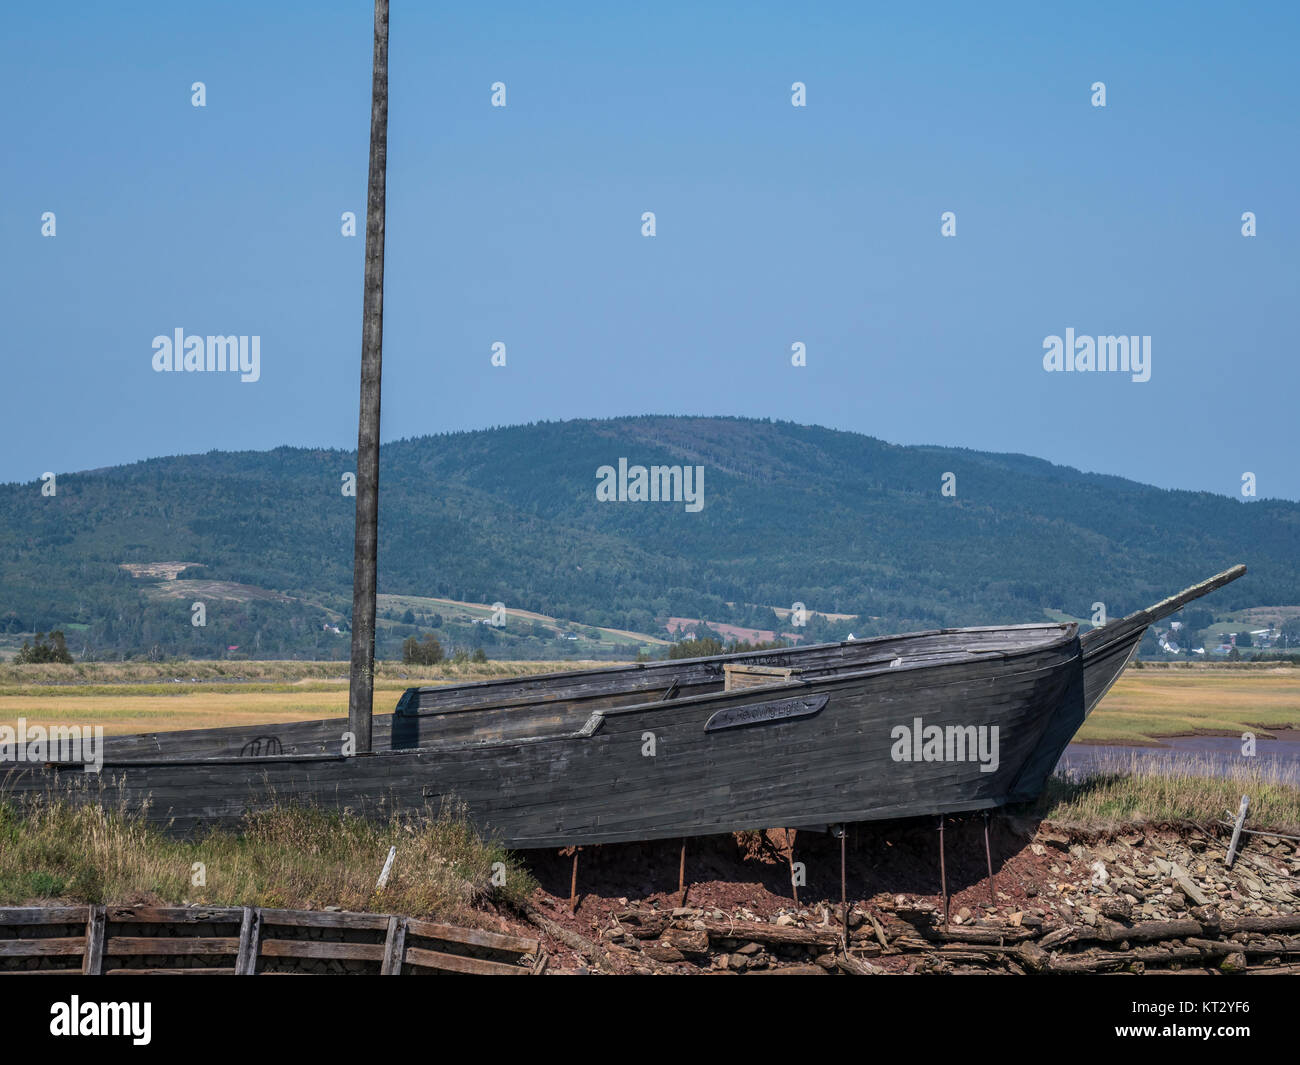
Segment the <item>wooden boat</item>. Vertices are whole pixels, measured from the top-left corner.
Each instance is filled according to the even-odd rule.
[[[229,728],[118,737],[106,742],[104,767],[97,777],[75,762],[15,767],[3,777],[0,794],[43,792],[147,807],[147,816],[182,833],[237,821],[245,815],[291,799],[373,815],[459,803],[479,829],[518,849],[703,835],[758,828],[829,824],[986,809],[1036,797],[1077,729],[1134,656],[1147,626],[1246,572],[1238,565],[1169,599],[1079,637],[1075,624],[1039,624],[948,629],[838,643],[408,689],[393,714],[374,718],[375,754],[345,755],[345,718],[271,726],[260,734]]]

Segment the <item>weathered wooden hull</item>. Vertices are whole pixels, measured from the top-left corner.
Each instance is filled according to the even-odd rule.
[[[490,742],[455,742],[348,758],[331,754],[232,757],[182,761],[124,761],[106,765],[98,779],[73,768],[41,772],[76,797],[99,795],[106,803],[150,804],[149,817],[169,821],[181,832],[227,823],[286,798],[370,813],[462,803],[479,828],[518,848],[687,836],[777,825],[840,822],[994,806],[1004,802],[1079,668],[1078,640],[1071,629],[1036,649],[945,665],[881,666],[842,678],[698,695],[594,712],[581,728],[564,734]],[[996,740],[996,760],[979,761],[978,736],[954,759],[909,760],[919,747],[909,742],[900,759],[892,729],[915,728],[918,717],[924,727],[982,728]]]
[[[1072,624],[948,630],[829,645],[408,690],[394,714],[375,718],[376,754],[344,756],[344,719],[271,727],[262,736],[235,728],[123,737],[110,742],[98,777],[72,765],[10,770],[0,790],[18,795],[44,792],[146,808],[148,817],[182,833],[238,822],[245,815],[291,800],[373,815],[459,805],[480,829],[515,849],[642,840],[781,826],[852,822],[992,808],[1038,795],[1066,744],[1130,658],[1150,620],[1150,610],[1079,638]],[[755,687],[725,689],[727,667]]]

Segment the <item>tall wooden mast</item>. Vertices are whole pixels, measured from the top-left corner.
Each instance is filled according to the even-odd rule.
[[[383,310],[386,150],[388,97],[387,69],[389,0],[375,0],[372,97],[365,252],[362,346],[355,510],[354,568],[349,703],[349,731],[354,735],[356,753],[369,753],[372,748],[372,716],[376,597],[380,416]]]

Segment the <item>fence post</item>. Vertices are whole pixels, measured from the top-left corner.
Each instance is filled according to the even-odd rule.
[[[377,892],[383,890],[387,885],[394,861],[396,850],[396,846],[392,845],[389,850],[375,888]]]
[[[83,957],[83,975],[100,975],[102,970],[106,925],[106,910],[104,905],[89,905],[86,932],[86,939]]]
[[[261,912],[258,908],[245,907],[243,911],[235,973],[237,975],[255,975],[260,944]]]
[[[381,975],[400,975],[405,953],[405,943],[408,921],[407,917],[390,916],[386,935],[384,956],[381,971]]]
[[[1236,856],[1238,843],[1247,813],[1249,802],[1248,795],[1243,795],[1240,804],[1226,859],[1226,866],[1230,868]]]

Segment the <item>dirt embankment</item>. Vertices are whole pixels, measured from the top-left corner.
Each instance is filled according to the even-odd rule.
[[[848,940],[840,900],[840,841],[823,832],[751,833],[688,841],[686,853],[687,902],[678,895],[679,844],[636,844],[583,849],[578,856],[578,908],[570,912],[571,857],[547,853],[529,862],[542,885],[529,912],[529,926],[542,929],[551,972],[766,973],[1085,972],[1182,970],[1247,973],[1300,971],[1300,850],[1293,841],[1252,836],[1230,870],[1225,863],[1228,832],[1170,823],[1103,829],[1022,822],[994,816],[990,838],[994,877],[990,886],[980,818],[946,822],[944,854],[949,918],[944,922],[936,825],[850,826],[845,843]]]

